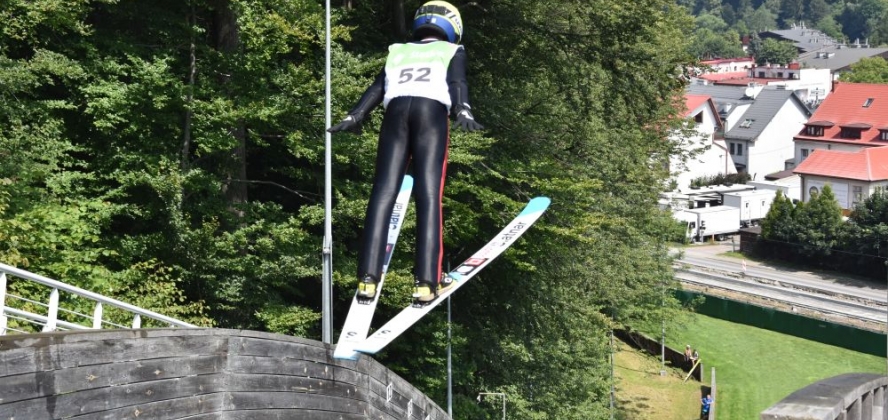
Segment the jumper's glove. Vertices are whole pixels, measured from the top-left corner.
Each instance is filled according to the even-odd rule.
[[[347,115],[342,121],[326,130],[331,133],[346,131],[359,135],[362,133],[362,125],[359,119],[352,115]]]
[[[459,107],[456,113],[456,120],[457,126],[466,131],[475,131],[485,129],[482,125],[475,121],[470,111],[469,105],[463,105]]]

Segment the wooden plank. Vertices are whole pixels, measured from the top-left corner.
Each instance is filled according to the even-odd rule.
[[[248,374],[229,374],[228,381],[228,391],[281,391],[347,398],[358,398],[361,394],[358,388],[352,385],[316,378],[295,377],[280,375]]]
[[[225,413],[226,420],[254,420],[258,419],[267,420],[291,420],[295,419],[304,420],[366,420],[368,419],[395,420],[395,417],[381,416],[372,416],[361,414],[347,414],[325,411],[305,410],[269,409],[260,411],[254,410],[230,411]]]
[[[101,412],[71,417],[70,420],[166,420],[187,418],[204,414],[211,414],[223,412],[224,393],[213,393],[148,403]],[[43,416],[33,420],[44,420]]]
[[[229,371],[234,373],[255,374],[276,374],[328,379],[353,385],[358,385],[361,375],[356,371],[317,362],[288,358],[276,358],[256,356],[243,356],[231,355],[229,359]]]
[[[312,346],[308,346],[303,343],[265,339],[260,339],[249,337],[231,337],[231,345],[229,351],[231,355],[256,356],[283,358],[290,358],[302,360],[307,360],[319,362],[329,362],[329,364],[335,364],[331,354],[329,350],[323,348]]]
[[[225,361],[224,357],[218,355],[178,358],[171,358],[97,365],[31,373],[5,377],[0,388],[0,403],[7,403],[27,399],[70,393],[84,390],[149,381],[215,373],[222,370]]]
[[[187,416],[178,418],[177,420],[227,420],[225,416],[225,411],[218,411],[220,412],[207,413],[192,415]]]
[[[290,392],[229,392],[229,397],[227,401],[227,409],[232,410],[290,409],[297,409],[331,411],[343,413],[361,414],[367,411],[369,404],[365,402],[353,399],[328,396],[321,398],[316,395]]]
[[[165,337],[85,342],[55,346],[53,350],[53,356],[61,367],[71,367],[116,362],[120,362],[200,355],[216,355],[223,354],[227,351],[228,345],[227,340],[223,337],[206,336],[186,337],[169,336]]]
[[[39,362],[50,358],[48,349],[20,348],[6,350],[0,350],[0,383],[2,383],[2,379],[8,376],[17,375],[36,371]]]
[[[48,414],[52,418],[64,418],[91,413],[107,413],[116,412],[127,407],[144,405],[155,401],[179,399],[199,395],[224,391],[224,375],[202,375],[183,378],[170,379],[118,386],[107,387],[58,395],[47,398],[31,399],[0,405],[0,418],[14,417],[24,419],[43,418]]]

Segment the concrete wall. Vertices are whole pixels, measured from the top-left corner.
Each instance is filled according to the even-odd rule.
[[[333,359],[332,347],[315,341],[274,334],[237,330],[207,329],[142,329],[45,333],[0,337],[0,419],[164,419],[215,420],[264,419],[351,420],[364,419],[449,420],[445,411],[403,379],[367,356],[355,361]]]
[[[762,412],[760,416],[760,420],[883,420],[888,418],[888,411],[885,410],[888,384],[888,376],[866,373],[851,373],[837,376],[820,381],[794,392],[773,406]]]

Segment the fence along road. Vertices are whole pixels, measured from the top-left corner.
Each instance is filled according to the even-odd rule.
[[[677,261],[676,276],[680,281],[700,286],[709,287],[751,295],[826,314],[843,316],[873,324],[877,328],[884,328],[886,320],[886,292],[884,284],[828,273],[788,269],[736,258],[719,256],[733,247],[729,244],[694,246],[683,249],[684,255]]]

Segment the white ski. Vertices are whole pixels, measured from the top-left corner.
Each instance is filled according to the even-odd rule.
[[[334,353],[334,358],[341,359],[357,360],[359,354],[353,349],[356,345],[366,339],[371,323],[382,289],[385,277],[403,222],[408,206],[413,185],[413,178],[409,175],[405,175],[395,203],[389,225],[385,258],[375,297],[367,302],[359,300],[356,292],[342,329],[341,334]]]
[[[433,301],[421,307],[413,305],[406,308],[373,334],[354,348],[358,351],[369,354],[375,354],[404,332],[426,314],[467,282],[482,269],[507,249],[540,217],[550,204],[550,199],[545,197],[538,197],[531,200],[520,214],[514,219],[492,240],[447,275],[454,279],[455,284],[443,292]]]

